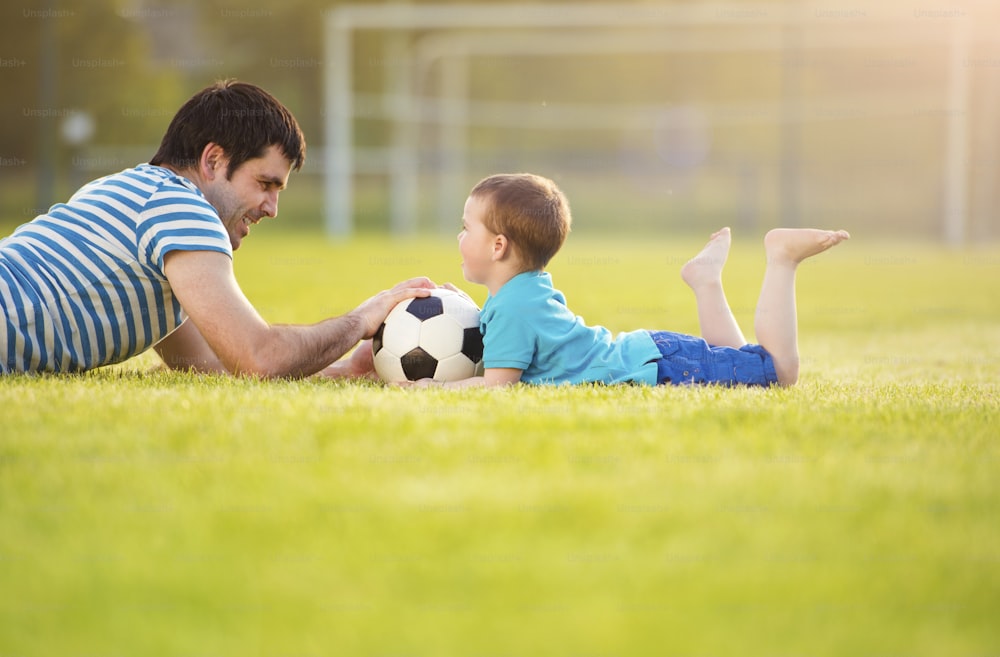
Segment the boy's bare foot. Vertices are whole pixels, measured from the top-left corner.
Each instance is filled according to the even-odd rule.
[[[834,231],[815,229],[786,229],[780,228],[769,231],[764,238],[765,251],[768,264],[787,264],[796,265],[807,258],[818,254],[850,238],[849,232],[842,230]]]
[[[725,227],[714,233],[704,248],[681,268],[681,277],[692,289],[696,289],[707,284],[721,283],[721,274],[729,253],[731,242],[731,233],[729,228]]]

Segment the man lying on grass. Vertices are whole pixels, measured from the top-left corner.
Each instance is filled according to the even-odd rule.
[[[181,107],[169,125],[159,149],[150,162],[89,183],[64,204],[59,203],[0,242],[0,372],[76,372],[122,361],[154,346],[168,368],[270,377],[305,376],[321,371],[328,376],[360,376],[372,371],[370,350],[358,349],[352,357],[338,362],[360,339],[371,337],[395,304],[413,296],[425,296],[434,284],[423,278],[406,281],[365,301],[350,313],[311,325],[269,325],[246,299],[234,276],[232,255],[257,222],[277,215],[279,193],[286,187],[291,170],[299,170],[305,159],[305,139],[292,113],[264,90],[249,84],[225,81],[202,90]]]
[[[590,327],[571,312],[544,268],[562,245],[570,229],[571,217],[567,199],[552,181],[532,174],[494,175],[475,185],[465,205],[462,231],[458,237],[464,278],[487,287],[489,295],[480,315],[484,352],[484,376],[442,384],[429,380],[418,381],[419,385],[467,386],[474,385],[499,386],[522,381],[532,383],[609,383],[632,382],[650,384],[792,385],[797,381],[799,366],[794,278],[799,263],[849,238],[848,232],[807,229],[775,229],[763,238],[767,263],[755,317],[755,330],[759,345],[748,344],[730,310],[720,278],[732,239],[728,227],[716,232],[702,251],[683,267],[680,275],[696,294],[702,338],[664,331],[637,330],[614,337],[606,327]]]

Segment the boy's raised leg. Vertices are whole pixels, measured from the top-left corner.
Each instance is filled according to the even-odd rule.
[[[779,385],[792,385],[797,381],[799,366],[795,288],[795,276],[798,265],[807,258],[820,253],[851,237],[846,231],[832,231],[813,229],[775,229],[768,232],[764,239],[767,263],[755,316],[755,327],[756,339],[773,357]]]
[[[695,295],[702,338],[714,346],[742,347],[747,343],[730,308],[723,289],[721,274],[728,255],[731,243],[731,230],[727,227],[715,232],[702,250],[681,268],[681,277],[691,288]]]

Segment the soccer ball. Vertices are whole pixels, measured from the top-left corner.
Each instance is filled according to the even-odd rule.
[[[431,291],[431,296],[404,300],[392,310],[374,336],[372,345],[375,371],[382,380],[390,382],[414,381],[425,378],[431,378],[437,381],[453,381],[469,378],[482,373],[483,346],[479,320],[479,308],[465,296],[447,289],[438,288]]]

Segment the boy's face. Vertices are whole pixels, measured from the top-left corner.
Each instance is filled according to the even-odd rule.
[[[483,220],[490,201],[470,195],[466,202],[463,217],[463,228],[458,237],[460,253],[462,257],[462,269],[465,280],[472,283],[485,284],[487,280],[487,276],[493,263],[494,241],[497,236],[484,225]]]

